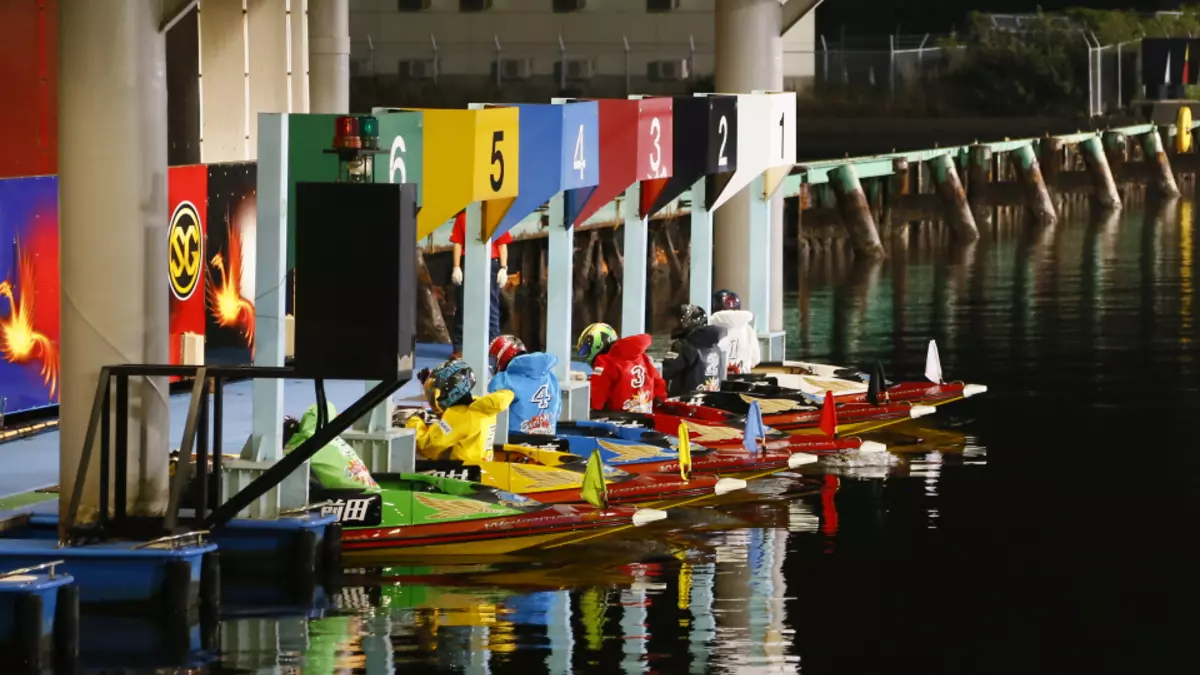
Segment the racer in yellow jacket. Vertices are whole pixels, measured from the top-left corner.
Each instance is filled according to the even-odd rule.
[[[462,360],[450,360],[432,370],[424,381],[424,392],[434,414],[430,417],[412,416],[405,425],[416,432],[416,445],[418,453],[426,459],[439,460],[451,459],[471,463],[492,460],[498,414],[510,406],[514,397],[513,391],[500,390],[476,399],[470,394],[476,382],[473,370]]]

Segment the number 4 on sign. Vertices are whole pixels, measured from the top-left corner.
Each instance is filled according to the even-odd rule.
[[[572,166],[574,170],[578,171],[580,179],[584,179],[586,165],[586,161],[584,151],[584,125],[579,125]]]

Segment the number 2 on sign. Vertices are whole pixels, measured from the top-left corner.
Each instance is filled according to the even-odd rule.
[[[661,125],[659,117],[654,117],[651,122],[650,131],[654,138],[654,151],[650,156],[650,166],[653,177],[662,177],[663,169],[661,165],[662,161],[662,153],[660,144],[661,136]]]
[[[719,120],[718,127],[718,132],[721,136],[721,141],[719,151],[718,166],[725,167],[728,163],[728,159],[725,152],[728,134],[728,124],[726,116],[722,115]]]
[[[504,140],[504,132],[500,130],[493,131],[492,142],[491,164],[497,167],[499,173],[493,174],[489,174],[490,184],[494,192],[499,192],[503,186],[505,169],[504,157],[497,144]]]
[[[584,179],[586,165],[586,161],[584,151],[584,125],[579,125],[577,137],[575,145],[574,156],[572,165],[574,170],[578,171],[580,180]]]
[[[633,367],[631,370],[631,386],[635,389],[641,389],[646,383],[646,375],[647,375],[645,367],[639,365]]]
[[[542,384],[535,392],[531,400],[539,409],[545,410],[550,407],[551,397],[548,388],[549,384]]]

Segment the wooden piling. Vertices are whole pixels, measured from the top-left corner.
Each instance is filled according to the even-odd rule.
[[[1013,151],[1013,160],[1025,197],[1027,207],[1039,225],[1052,225],[1056,223],[1057,219],[1056,211],[1035,153],[1030,145],[1024,145]]]
[[[870,258],[884,258],[884,252],[875,222],[853,164],[843,164],[830,171],[829,177],[837,199],[838,207],[857,255]]]
[[[976,223],[989,223],[991,219],[991,210],[989,206],[989,195],[992,178],[992,168],[993,160],[991,146],[975,144],[970,147],[968,153],[968,200]]]
[[[1156,129],[1143,136],[1143,155],[1147,163],[1152,167],[1154,184],[1160,195],[1168,197],[1178,197],[1180,193],[1171,167],[1163,146],[1160,133]]]
[[[942,154],[931,159],[931,169],[946,219],[952,227],[957,241],[973,241],[979,238],[977,227],[965,191],[959,178],[955,160],[950,155]]]
[[[1106,210],[1120,209],[1122,205],[1120,195],[1115,181],[1101,140],[1095,136],[1087,139],[1080,144],[1080,149],[1094,185],[1096,202],[1100,207]]]

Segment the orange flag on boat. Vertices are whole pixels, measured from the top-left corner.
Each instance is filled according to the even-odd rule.
[[[832,391],[827,391],[823,401],[823,405],[819,422],[819,429],[826,435],[830,437],[836,437],[836,431],[837,423],[834,396]]]
[[[1182,79],[1181,84],[1185,85],[1190,83],[1189,73],[1190,57],[1190,42],[1185,48],[1185,52],[1182,73]]]

